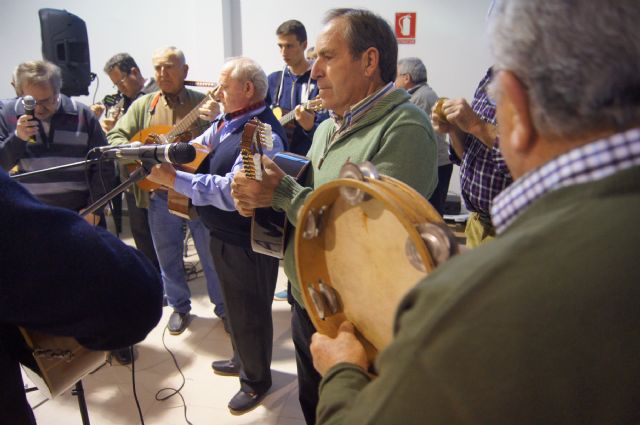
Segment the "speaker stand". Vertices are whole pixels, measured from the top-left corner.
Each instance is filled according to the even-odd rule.
[[[83,425],[90,425],[87,406],[86,403],[86,399],[85,399],[83,386],[81,379],[75,384],[75,388],[72,390],[71,394],[78,397],[78,403]]]

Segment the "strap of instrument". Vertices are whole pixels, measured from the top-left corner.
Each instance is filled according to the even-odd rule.
[[[156,93],[156,94],[152,100],[150,105],[149,112],[151,114],[153,114],[162,94],[160,91]]]
[[[281,106],[280,105],[280,101],[282,93],[282,89],[284,80],[284,76],[287,69],[287,65],[285,65],[285,66],[281,72],[280,80],[275,101],[275,105]]]

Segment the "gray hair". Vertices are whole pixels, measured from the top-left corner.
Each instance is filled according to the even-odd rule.
[[[262,99],[266,97],[268,86],[268,81],[265,72],[257,62],[247,57],[234,57],[229,59],[225,62],[223,70],[230,70],[230,77],[239,81],[249,81],[253,83],[255,91],[255,97]]]
[[[186,59],[184,54],[181,50],[176,47],[172,46],[169,46],[157,49],[153,54],[152,58],[154,59],[161,56],[174,57],[178,60],[180,65],[182,66],[186,65]]]
[[[426,68],[424,64],[419,58],[415,57],[410,57],[398,60],[398,74],[407,74],[411,77],[411,81],[415,84],[419,84],[423,82],[427,82],[427,72]]]
[[[636,0],[619,0],[605,4],[588,0],[539,0],[503,0],[497,2],[490,19],[490,35],[496,70],[511,70],[527,88],[531,113],[534,126],[541,134],[561,136],[577,136],[604,130],[620,131],[638,125],[640,117],[640,3]]]
[[[354,59],[356,59],[370,47],[377,48],[379,55],[379,70],[383,82],[387,83],[396,80],[398,47],[394,33],[387,21],[370,11],[363,9],[338,8],[328,11],[323,22],[327,24],[337,19],[343,19],[347,22],[344,38]]]
[[[17,66],[14,72],[13,77],[15,84],[15,90],[18,95],[22,95],[24,85],[31,85],[50,84],[55,94],[59,94],[62,86],[62,76],[60,68],[56,65],[46,60],[37,60],[22,63]]]

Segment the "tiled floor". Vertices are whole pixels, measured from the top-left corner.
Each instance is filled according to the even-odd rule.
[[[180,392],[186,405],[188,420],[195,425],[214,424],[219,425],[246,424],[303,425],[304,421],[297,399],[297,386],[294,350],[290,335],[290,306],[284,301],[273,301],[274,345],[272,366],[273,386],[261,406],[241,416],[231,416],[226,404],[239,388],[238,377],[225,377],[213,374],[210,365],[212,360],[227,359],[231,354],[230,341],[219,319],[214,316],[212,306],[208,299],[203,277],[199,277],[191,281],[193,322],[182,335],[172,336],[163,330],[172,309],[166,307],[160,322],[144,341],[136,346],[138,354],[135,364],[136,390],[146,425],[170,425],[187,424],[184,415],[183,402],[178,394],[163,401],[156,400],[169,394],[172,390],[159,391],[166,387],[179,388],[183,380],[163,342],[174,354],[184,377],[184,386]],[[83,380],[91,425],[128,425],[141,423],[138,414],[133,396],[131,366],[122,366],[114,362],[87,376]],[[47,400],[37,390],[28,395],[39,425],[69,425],[82,424],[76,398],[69,391],[52,400]],[[281,268],[277,290],[286,288],[286,279]],[[186,262],[198,261],[194,254]],[[188,253],[196,253],[192,247]]]

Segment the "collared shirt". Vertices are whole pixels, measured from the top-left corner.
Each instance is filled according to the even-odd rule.
[[[190,198],[195,206],[211,205],[222,210],[232,211],[236,210],[231,193],[231,183],[235,175],[242,167],[242,156],[239,155],[230,171],[224,175],[199,174],[177,171],[174,190]],[[242,126],[253,117],[261,113],[267,106],[263,106],[236,117],[228,121],[224,121],[224,125],[218,129],[218,123],[223,116],[219,116],[214,122],[204,133],[191,142],[200,144],[212,151],[220,144],[224,143],[233,132]],[[263,152],[271,158],[278,152],[283,151],[284,145],[278,134],[272,132],[273,148],[269,150]],[[214,145],[215,136],[220,132],[220,138],[218,144]]]
[[[356,124],[374,105],[377,101],[392,92],[395,88],[394,82],[390,82],[377,91],[368,96],[349,108],[348,108],[343,117],[339,116],[332,111],[329,111],[331,117],[334,121],[336,131],[334,137],[348,130],[352,126]]]
[[[492,217],[498,233],[502,233],[515,220],[533,203],[547,193],[569,186],[601,180],[613,174],[635,166],[640,166],[640,128],[636,128],[597,141],[577,148],[559,156],[536,169],[531,171],[521,178],[495,198],[495,202],[492,211]]]
[[[467,209],[485,215],[489,215],[493,198],[512,183],[512,179],[499,149],[499,144],[497,138],[493,147],[489,149],[480,139],[468,133],[464,142],[464,152],[462,160],[457,157],[452,147],[450,149],[450,158],[454,164],[460,165],[460,183],[462,195]],[[491,67],[477,87],[471,106],[474,112],[482,119],[491,124],[496,125],[496,107],[487,94],[486,89],[492,78],[492,72]]]
[[[177,95],[167,95],[162,93],[160,98],[155,107],[154,112],[151,118],[150,125],[172,125],[177,123],[189,113],[198,102],[192,102],[186,89],[183,88]]]

